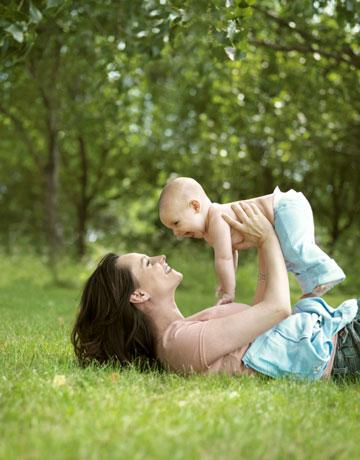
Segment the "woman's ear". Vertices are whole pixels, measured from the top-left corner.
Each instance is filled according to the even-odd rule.
[[[200,210],[200,202],[198,200],[194,199],[190,201],[190,206],[197,214]]]
[[[130,298],[130,302],[136,304],[140,304],[150,299],[150,295],[145,291],[141,289],[137,289],[131,294]]]

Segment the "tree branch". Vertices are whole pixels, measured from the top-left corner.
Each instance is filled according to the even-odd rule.
[[[258,11],[272,21],[276,23],[281,27],[285,28],[289,30],[293,33],[295,32],[303,38],[304,40],[319,43],[320,41],[310,33],[302,30],[297,27],[295,21],[290,21],[275,15],[275,14],[257,5],[253,5],[252,8]],[[296,25],[294,26],[293,24],[289,25],[292,22]]]
[[[331,51],[324,49],[328,44],[325,43],[310,32],[302,30],[297,26],[295,21],[289,21],[274,14],[274,13],[256,5],[255,4],[252,8],[259,12],[276,24],[300,36],[305,41],[302,43],[295,43],[288,45],[284,45],[267,41],[268,40],[254,40],[253,44],[260,46],[274,49],[278,51],[288,52],[291,51],[296,51],[304,53],[317,53],[327,58],[333,58],[339,62],[343,62],[356,68],[360,68],[360,58],[348,44],[344,44],[339,52]]]
[[[110,201],[119,200],[117,199],[123,198],[124,194],[123,190],[122,192],[117,193],[110,196],[108,196],[101,202],[93,205],[92,209],[94,212],[99,211],[107,207],[108,206]]]
[[[314,49],[311,45],[307,44],[308,45],[298,44],[293,43],[289,45],[283,45],[278,43],[270,42],[266,40],[254,40],[250,39],[249,41],[252,45],[273,49],[277,51],[288,52],[294,51],[296,52],[314,54],[312,53],[317,53],[325,57],[334,59],[338,62],[343,62],[347,64],[352,64],[349,60],[340,55],[319,49],[318,48]]]

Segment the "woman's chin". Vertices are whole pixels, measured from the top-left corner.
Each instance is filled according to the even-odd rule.
[[[183,274],[177,271],[173,270],[172,269],[172,273],[175,278],[176,278],[177,282],[177,287],[180,284],[183,278]]]

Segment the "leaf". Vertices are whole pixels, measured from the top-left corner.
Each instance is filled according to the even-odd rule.
[[[228,56],[230,60],[234,61],[236,56],[236,49],[233,47],[225,47],[224,50],[227,55]]]
[[[117,372],[112,372],[110,375],[110,380],[115,383],[116,382],[120,379],[120,374]]]
[[[237,31],[236,22],[235,20],[232,20],[228,21],[227,33],[227,37],[232,41]]]
[[[52,383],[54,387],[58,387],[66,385],[66,376],[61,374],[59,375],[55,375]]]
[[[354,7],[353,2],[352,0],[346,0],[346,7],[347,11],[351,11],[350,12],[354,11]]]
[[[9,46],[9,42],[7,38],[2,38],[0,46],[2,54],[3,53],[4,53],[8,50]]]
[[[42,13],[35,7],[31,1],[30,0],[29,11],[31,19],[31,22],[35,23],[39,23],[42,19]]]
[[[47,0],[47,8],[51,8],[56,7],[62,4],[63,2],[63,0]]]
[[[5,29],[6,31],[10,33],[15,40],[20,43],[22,43],[24,39],[24,35],[22,29],[20,29],[16,24],[12,24],[6,28]]]
[[[247,54],[243,51],[239,51],[239,50],[233,47],[224,47],[225,53],[226,53],[230,60],[234,61],[235,60],[241,60],[245,58]]]

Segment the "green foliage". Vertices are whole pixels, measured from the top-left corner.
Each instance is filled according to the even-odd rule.
[[[16,243],[36,247],[40,253],[51,246],[50,232],[61,241],[65,251],[82,255],[91,242],[137,245],[140,241],[157,249],[166,241],[174,241],[158,222],[156,203],[159,193],[168,178],[175,174],[193,176],[201,182],[214,201],[233,200],[272,192],[275,185],[302,190],[310,199],[313,206],[320,242],[325,247],[352,254],[356,252],[355,234],[359,224],[360,165],[359,158],[359,39],[356,30],[359,2],[265,1],[129,1],[119,2],[92,0],[88,2],[48,1],[2,3],[2,48],[0,114],[0,203],[3,218],[0,223],[0,244],[10,250]],[[6,29],[13,26],[24,35],[21,43]],[[49,223],[49,195],[54,209],[53,224]]]
[[[83,4],[66,0],[20,0],[22,1],[7,0],[0,7],[1,20],[0,25],[1,36],[0,51],[8,66],[13,64],[25,56],[41,37],[42,28],[50,22],[56,22],[62,17],[72,15],[71,21],[67,24],[76,22],[76,18],[84,13],[93,17],[99,27],[103,26],[103,21],[109,12],[116,12],[115,16],[123,22],[117,12],[122,11],[126,19],[125,23],[116,25],[121,27],[123,35],[127,42],[129,52],[137,53],[142,52],[149,54],[154,58],[159,57],[164,44],[172,41],[178,35],[194,30],[198,33],[205,34],[209,37],[214,48],[229,49],[236,51],[235,47],[240,38],[244,36],[246,19],[251,15],[251,6],[254,0],[240,1],[227,0],[225,10],[223,2],[218,0],[194,2],[190,0],[183,2],[167,0],[158,2],[153,0],[139,1],[125,1],[120,4],[111,1],[103,2],[96,0]]]
[[[49,20],[57,15],[60,9],[70,2],[66,0],[33,0],[23,0],[19,1],[15,0],[4,0],[0,6],[0,55],[1,59],[5,60],[7,66],[15,64],[28,53],[36,40],[37,34],[37,29],[44,20]]]

